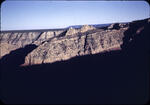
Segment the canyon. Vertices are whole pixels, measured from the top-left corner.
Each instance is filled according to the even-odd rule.
[[[124,24],[122,23],[114,23],[109,26],[100,28],[97,28],[91,25],[84,25],[80,28],[75,28],[71,27],[67,29],[40,31],[26,31],[10,32],[12,31],[5,32],[1,32],[0,39],[1,44],[0,45],[1,52],[0,57],[1,58],[6,55],[10,53],[10,52],[20,48],[23,48],[28,45],[32,44],[37,46],[37,48],[36,48],[25,57],[25,61],[23,65],[30,65],[48,63],[52,63],[58,61],[62,61],[67,60],[73,57],[99,53],[114,50],[118,50],[122,48],[120,46],[123,42],[124,32],[128,29],[128,25],[129,23]]]
[[[9,104],[14,104],[18,103],[31,104],[76,104],[146,104],[149,100],[149,72],[150,68],[149,64],[150,54],[150,34],[149,36],[150,18],[147,19],[134,21],[124,24],[116,23],[106,27],[99,28],[88,25],[85,25],[79,29],[73,28],[57,30],[19,31],[1,32],[1,57],[0,61],[1,65],[1,92],[0,97],[3,102]]]

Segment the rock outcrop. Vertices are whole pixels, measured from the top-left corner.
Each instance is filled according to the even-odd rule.
[[[65,31],[63,30],[59,30],[61,31],[55,31],[39,32],[1,32],[0,37],[0,48],[1,52],[0,54],[0,58],[5,55],[9,53],[11,51],[25,46],[29,44],[34,44],[38,46],[39,45],[45,41],[50,40],[52,38],[56,37]]]
[[[115,24],[111,24],[108,28],[110,30],[114,29],[118,29],[122,27],[119,26],[119,23],[113,23]]]
[[[67,30],[66,35],[68,36],[69,35],[73,35],[79,32],[75,29],[71,27]]]
[[[47,63],[51,63],[56,61],[65,60],[69,59],[73,57],[78,56],[89,54],[94,54],[115,48],[120,48],[120,46],[122,43],[123,31],[124,33],[125,29],[124,29],[117,31],[118,30],[113,30],[113,31],[108,33],[108,32],[103,31],[101,32],[97,32],[90,34],[87,35],[83,33],[84,34],[76,36],[70,37],[65,36],[62,38],[52,39],[52,40],[48,42],[44,42],[44,43],[40,45],[34,50],[26,57],[26,65],[35,64]]]
[[[95,27],[88,25],[83,25],[81,28],[81,32],[86,32],[87,31],[97,29]]]
[[[86,25],[85,25],[80,29],[69,28],[68,30],[47,31],[41,32],[2,32],[0,38],[1,43],[0,46],[1,52],[0,57],[2,57],[7,54],[8,54],[12,51],[30,44],[35,44],[37,47],[25,57],[25,63],[22,65],[30,65],[46,63],[53,63],[53,62],[66,60],[76,56],[80,56],[90,54],[94,54],[98,53],[112,50],[117,49],[121,49],[121,47],[120,47],[123,42],[124,33],[128,28],[128,23],[126,24],[120,24],[116,23],[118,24],[113,24],[106,29],[106,30],[102,29],[98,29],[92,26]],[[136,33],[138,33],[144,28],[142,28]]]
[[[115,23],[111,24],[108,28],[108,30],[116,29],[119,30],[117,29],[128,27],[128,23]]]

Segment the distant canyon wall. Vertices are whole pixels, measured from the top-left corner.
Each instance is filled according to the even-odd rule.
[[[121,47],[120,47],[123,42],[124,33],[128,28],[128,23],[124,24],[115,23],[117,24],[112,24],[108,27],[105,29],[92,27],[94,26],[85,25],[79,29],[75,29],[71,27],[72,28],[62,30],[52,31],[36,32],[1,32],[0,39],[0,48],[1,52],[0,57],[1,58],[12,51],[17,49],[25,47],[26,45],[33,44],[37,45],[38,47],[36,48],[26,56],[24,65],[30,65],[46,63],[52,63],[57,61],[66,60],[76,56],[80,56],[90,54],[94,54],[106,51],[110,51],[116,49],[121,49]],[[20,58],[15,58],[18,59]]]

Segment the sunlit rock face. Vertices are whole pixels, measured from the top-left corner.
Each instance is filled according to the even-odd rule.
[[[38,47],[36,48],[25,57],[25,63],[22,65],[30,65],[46,63],[54,63],[52,62],[67,60],[73,57],[91,54],[101,53],[102,52],[121,49],[120,45],[121,46],[123,42],[124,33],[129,27],[129,23],[116,23],[118,24],[113,24],[106,28],[106,29],[101,28],[96,28],[92,26],[88,25],[84,25],[79,29],[72,28],[61,30],[41,31],[29,32],[31,31],[23,32],[1,32],[0,39],[1,45],[0,43],[0,48],[1,52],[0,57],[1,58],[12,51],[17,49],[25,47],[26,45],[33,44],[37,45]],[[137,31],[137,33],[140,33],[144,28],[140,27]],[[149,22],[149,19],[147,19],[147,22]]]
[[[9,53],[10,51],[15,50],[19,48],[23,47],[29,44],[32,44],[39,45],[45,41],[47,41],[54,37],[56,37],[63,32],[65,31],[61,30],[59,31],[55,31],[39,32],[2,32],[0,35],[0,49],[1,51],[0,58],[5,55]]]
[[[34,44],[39,46],[26,56],[24,65],[29,65],[45,63],[52,63],[57,61],[66,60],[76,56],[80,56],[90,54],[94,54],[109,50],[115,47],[116,48],[120,48],[120,44],[122,44],[122,41],[123,33],[126,29],[127,28],[123,28],[119,30],[113,30],[109,32],[106,31],[108,30],[96,29],[96,28],[92,26],[85,25],[78,29],[70,28],[66,31],[67,30],[50,31],[42,32],[9,32],[1,33],[1,47],[0,45],[1,51],[1,57],[2,57],[7,54],[8,54],[13,50],[24,47],[29,44]]]
[[[69,35],[73,35],[79,32],[78,31],[78,30],[75,29],[71,27],[67,30],[66,35],[68,36]]]
[[[98,29],[94,31],[91,32],[93,33],[88,32],[88,30],[85,31],[74,36],[74,34],[76,33],[72,32],[73,36],[69,36],[72,34],[67,34],[63,37],[54,38],[50,41],[46,41],[38,46],[38,48],[37,48],[27,55],[25,62],[25,65],[29,65],[47,63],[53,63],[53,62],[66,60],[76,56],[80,56],[90,54],[94,54],[113,49],[113,48],[120,49],[120,45],[122,44],[123,33],[126,29],[127,28],[123,28],[119,30],[113,30],[109,32],[106,32],[104,29],[103,31]],[[89,28],[92,29],[94,28]]]
[[[83,25],[81,28],[81,32],[86,32],[87,31],[97,29],[95,27],[88,25]]]
[[[81,33],[81,34],[88,31],[96,29],[95,27],[88,25],[84,25],[80,28],[82,29],[76,29],[71,27],[67,30],[66,35],[69,36],[67,35],[72,35],[76,34]]]

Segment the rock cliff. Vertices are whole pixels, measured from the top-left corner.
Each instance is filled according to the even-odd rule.
[[[107,29],[98,29],[92,26],[86,25],[83,26],[79,29],[70,28],[67,30],[48,31],[22,32],[1,32],[0,39],[1,44],[0,45],[1,52],[0,57],[2,57],[7,54],[8,54],[12,51],[30,44],[34,44],[39,47],[36,48],[25,57],[25,63],[22,65],[30,65],[46,63],[52,63],[57,61],[66,60],[76,56],[80,56],[90,54],[94,54],[98,53],[112,50],[117,49],[121,49],[121,47],[120,47],[123,42],[124,33],[129,27],[128,28],[128,23],[124,24],[121,24],[118,23],[110,25]]]

